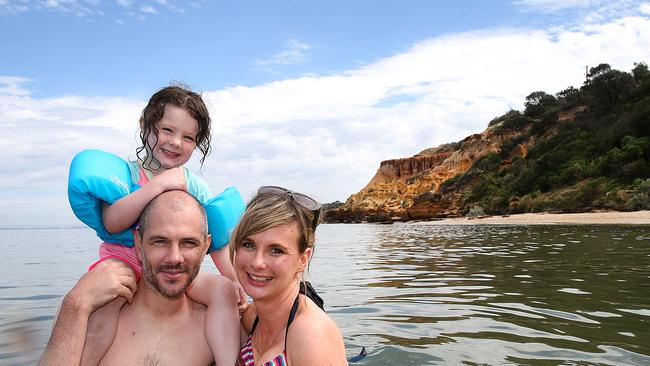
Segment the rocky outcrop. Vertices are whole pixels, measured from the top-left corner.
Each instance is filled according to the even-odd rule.
[[[377,171],[368,184],[360,191],[350,196],[343,205],[335,209],[327,211],[326,220],[332,222],[386,222],[462,216],[462,193],[472,188],[471,182],[459,189],[447,192],[440,189],[443,182],[467,171],[480,158],[491,152],[498,152],[506,139],[511,139],[517,132],[495,133],[493,128],[488,128],[484,133],[472,135],[457,143],[442,145],[438,147],[425,150],[412,157],[382,161]],[[524,145],[514,150],[514,154],[524,154],[526,149]]]

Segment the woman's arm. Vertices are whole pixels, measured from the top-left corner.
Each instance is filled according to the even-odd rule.
[[[137,190],[119,199],[111,205],[105,204],[102,210],[102,219],[104,226],[109,233],[117,233],[128,229],[138,220],[145,206],[154,198],[163,192],[176,189],[182,190],[186,190],[186,184],[184,172],[182,167],[178,167],[167,170],[156,176],[149,182]]]

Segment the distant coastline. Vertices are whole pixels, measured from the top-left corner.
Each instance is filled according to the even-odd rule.
[[[606,224],[617,225],[621,224],[640,225],[650,225],[650,210],[644,210],[629,212],[609,211],[582,213],[566,213],[562,214],[548,213],[530,213],[496,216],[490,216],[479,218],[450,218],[432,221],[422,221],[417,223],[422,223],[434,225],[524,225],[547,224]]]
[[[0,230],[42,230],[63,229],[83,229],[88,228],[87,226],[79,225],[73,225],[69,226],[12,226],[0,227]]]

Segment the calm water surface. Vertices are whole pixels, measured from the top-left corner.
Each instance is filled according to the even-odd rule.
[[[420,224],[391,225],[324,225],[320,227],[315,257],[308,275],[326,302],[326,309],[340,327],[350,356],[365,346],[369,354],[359,365],[650,365],[650,226],[440,226]],[[42,229],[38,230],[0,230],[0,245],[4,254],[0,260],[0,365],[34,364],[47,341],[54,313],[63,295],[96,257],[98,240],[89,229]],[[209,260],[204,263],[205,270],[214,271]]]

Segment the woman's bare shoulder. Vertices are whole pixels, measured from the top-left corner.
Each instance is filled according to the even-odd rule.
[[[345,354],[345,349],[341,334],[335,322],[323,311],[319,308],[311,301],[307,301],[307,303],[295,318],[289,329],[287,344],[287,354],[292,365],[347,365]]]

